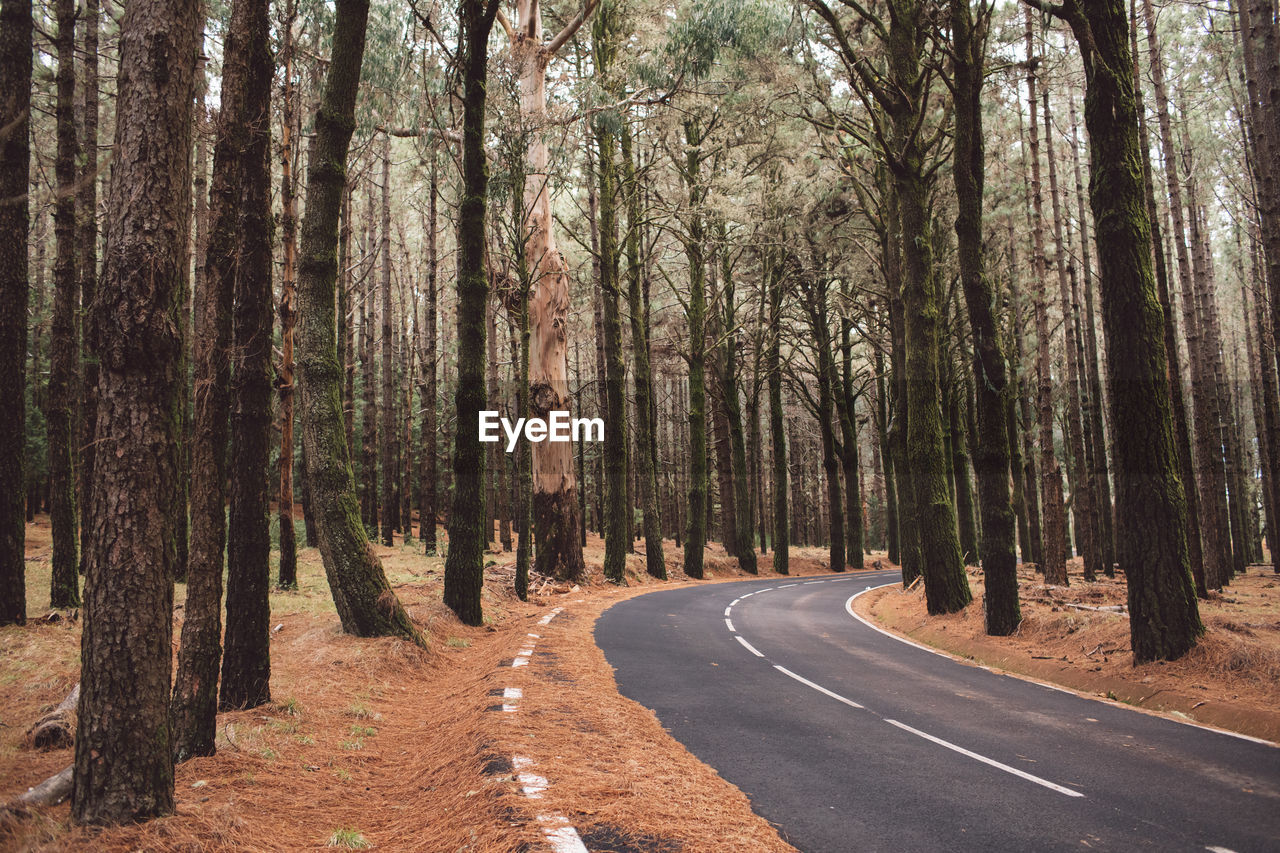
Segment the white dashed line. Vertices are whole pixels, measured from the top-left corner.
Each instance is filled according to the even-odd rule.
[[[865,709],[865,706],[831,691],[779,665],[774,664],[775,669],[809,687],[849,706],[858,709]]]
[[[1059,785],[966,749],[957,745],[897,721],[885,718],[885,722],[970,758],[1065,795],[1072,797],[1084,797],[1083,793]]]
[[[747,641],[739,635],[735,634],[735,639],[754,655],[758,657],[764,657],[764,655],[756,649]]]
[[[727,628],[732,633],[736,633],[732,621],[727,616],[724,620]]]

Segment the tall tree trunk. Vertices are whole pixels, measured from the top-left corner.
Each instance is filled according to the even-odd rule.
[[[295,120],[295,93],[293,81],[293,29],[297,13],[296,0],[287,0],[281,34],[284,59],[284,82],[281,106],[281,235],[283,250],[283,264],[279,313],[281,333],[280,375],[278,381],[280,401],[280,472],[278,506],[278,522],[280,555],[278,584],[283,590],[297,587],[297,558],[293,516],[294,496],[293,467],[294,447],[294,333],[296,318],[296,203],[293,175],[293,132]]]
[[[535,274],[530,306],[533,358],[530,365],[532,410],[538,418],[549,419],[551,411],[569,411],[566,326],[570,299],[568,267],[556,244],[550,200],[549,153],[546,137],[546,71],[551,58],[581,24],[595,2],[588,5],[552,42],[544,44],[541,5],[537,0],[518,0],[516,28],[512,34],[512,60],[518,71],[521,125],[534,131],[529,136],[525,166],[526,256]],[[540,573],[578,581],[584,574],[572,449],[567,442],[541,442],[534,446],[534,518],[538,543],[537,564]]]
[[[732,536],[739,567],[751,574],[758,574],[753,542],[753,527],[750,495],[747,477],[746,453],[739,396],[738,339],[736,315],[736,299],[732,265],[725,230],[722,222],[720,228],[721,247],[720,251],[724,304],[725,341],[721,393],[729,441],[731,478],[733,486],[733,529],[726,532],[726,539]]]
[[[437,382],[437,306],[438,302],[437,247],[438,158],[433,155],[430,169],[427,232],[425,333],[425,348],[421,357],[422,394],[424,411],[422,435],[423,443],[422,454],[423,466],[420,517],[420,534],[426,555],[435,556],[437,549],[437,519],[438,515],[437,476],[438,387]]]
[[[894,455],[890,442],[890,429],[888,425],[889,411],[885,378],[883,347],[876,347],[875,353],[877,425],[884,480],[885,508],[885,546],[889,562],[897,564],[900,558],[898,503],[898,492],[894,464]]]
[[[1159,40],[1155,27],[1154,11],[1150,0],[1143,0],[1143,15],[1147,30],[1151,74],[1156,102],[1173,234],[1182,300],[1184,330],[1187,340],[1194,416],[1195,471],[1200,477],[1187,483],[1188,490],[1198,482],[1199,533],[1202,546],[1202,578],[1195,574],[1198,592],[1220,585],[1218,581],[1230,559],[1225,499],[1225,474],[1221,457],[1215,392],[1205,374],[1200,339],[1199,320],[1196,315],[1193,272],[1187,248],[1181,181],[1174,143]],[[1193,575],[1198,567],[1192,562]]]
[[[783,264],[773,254],[764,274],[764,280],[768,288],[769,309],[767,375],[773,470],[772,474],[773,508],[774,569],[778,574],[789,575],[789,547],[790,541],[788,468],[786,431],[782,398],[781,334],[782,306],[785,273]]]
[[[390,137],[384,133],[382,152],[381,215],[380,253],[381,257],[381,394],[380,405],[381,423],[380,427],[381,509],[381,539],[385,546],[393,545],[393,531],[396,526],[395,472],[396,410],[394,399],[393,319],[391,277],[390,204]]]
[[[58,30],[55,40],[58,60],[56,105],[55,212],[54,300],[51,341],[51,365],[46,412],[50,491],[50,520],[52,532],[52,569],[50,607],[74,608],[80,604],[77,549],[78,520],[76,506],[75,448],[77,381],[79,362],[79,348],[76,319],[78,299],[75,258],[76,216],[76,161],[79,154],[74,115],[75,74],[74,69],[76,0],[57,0],[55,8]]]
[[[636,469],[639,488],[645,543],[646,571],[652,577],[665,580],[667,576],[662,538],[662,520],[659,512],[658,485],[656,474],[654,396],[649,347],[649,327],[643,304],[643,272],[640,241],[642,216],[640,189],[635,167],[632,132],[630,125],[624,125],[621,137],[621,153],[628,224],[625,243],[628,284],[627,294],[634,365],[636,441],[639,451],[636,455]]]
[[[239,154],[246,144],[245,106],[249,72],[245,45],[251,1],[235,2],[224,43],[224,60],[211,186],[209,217],[211,226],[195,297],[194,405],[191,450],[192,495],[187,593],[170,715],[175,760],[214,754],[222,630],[221,615],[226,527],[226,486],[233,295],[241,241],[241,225],[238,215],[243,166]]]
[[[1099,549],[1105,575],[1112,577],[1115,572],[1115,534],[1108,461],[1109,454],[1103,418],[1103,393],[1099,367],[1101,356],[1098,345],[1095,316],[1094,279],[1086,212],[1087,200],[1081,176],[1079,127],[1073,92],[1069,92],[1069,108],[1072,136],[1071,150],[1077,207],[1077,217],[1080,224],[1081,274],[1084,284],[1085,352],[1085,372],[1087,376],[1087,394],[1086,429],[1092,444],[1092,474]]]
[[[221,710],[253,708],[270,700],[269,588],[270,584],[269,473],[271,434],[272,281],[270,189],[270,95],[274,66],[270,48],[269,1],[249,0],[244,43],[247,67],[244,144],[240,151],[240,184],[237,202],[239,238],[232,321],[231,457],[225,634],[219,704]]]
[[[1057,164],[1053,147],[1053,125],[1047,88],[1042,95],[1046,130],[1046,157],[1049,167],[1051,206],[1054,224],[1055,257],[1059,287],[1059,301],[1065,333],[1068,396],[1066,406],[1068,442],[1075,475],[1072,481],[1072,507],[1077,537],[1081,544],[1085,580],[1092,582],[1103,569],[1101,554],[1096,545],[1097,533],[1094,527],[1094,498],[1090,472],[1086,461],[1084,429],[1081,417],[1081,399],[1083,395],[1077,338],[1072,316],[1072,280],[1075,268],[1068,270],[1068,245],[1063,236],[1064,212],[1058,185]]]
[[[98,257],[97,247],[98,151],[99,91],[98,68],[98,41],[101,12],[98,0],[85,0],[83,12],[84,32],[82,67],[82,137],[83,165],[80,170],[77,194],[78,219],[77,228],[77,270],[80,294],[82,339],[86,341],[92,336],[92,307],[96,293]],[[89,534],[87,497],[92,477],[92,453],[85,449],[93,447],[96,404],[97,364],[92,358],[85,358],[81,366],[79,458],[79,538],[82,545],[79,562],[79,573],[84,574],[86,563],[83,543]],[[198,127],[203,127],[203,62],[201,62],[197,83],[201,113],[197,118]],[[201,198],[197,203],[197,253],[202,247]],[[203,166],[198,166],[195,180],[197,195],[203,197]],[[196,149],[203,153],[203,133]]]
[[[350,256],[351,228],[351,186],[348,182],[343,189],[340,210],[337,289],[338,313],[337,317],[340,364],[343,376],[342,401],[345,439],[349,456],[354,457],[354,417],[355,407],[354,396],[355,362],[355,307],[352,297],[352,282]]]
[[[298,363],[301,392],[301,417],[310,493],[315,509],[320,552],[343,631],[360,636],[396,635],[424,643],[391,589],[360,521],[357,495],[345,438],[340,394],[341,372],[336,343],[335,300],[338,217],[347,178],[346,164],[365,42],[369,0],[337,0],[332,56],[325,74],[322,98],[315,116],[316,131],[309,155],[307,200],[300,234]]]
[[[690,116],[683,121],[687,149],[682,171],[687,188],[689,211],[684,246],[689,265],[689,304],[688,308],[689,346],[688,362],[689,402],[688,418],[690,463],[686,538],[684,545],[684,570],[688,576],[699,579],[704,577],[703,554],[707,537],[706,506],[708,489],[706,415],[705,353],[706,294],[705,289],[706,265],[704,254],[705,227],[701,208],[706,192],[701,179],[702,127],[696,116]]]
[[[1041,565],[1046,583],[1064,585],[1068,583],[1064,553],[1065,525],[1061,473],[1054,450],[1054,433],[1052,367],[1048,313],[1049,291],[1043,232],[1043,199],[1040,170],[1037,82],[1032,13],[1028,6],[1025,10],[1027,62],[1026,80],[1030,112],[1029,151],[1031,170],[1030,194],[1033,212],[1032,229],[1033,242],[1032,277],[1036,287],[1034,307],[1037,342],[1037,400],[1039,435],[1039,465],[1042,526]],[[1046,126],[1046,136],[1052,131]]]
[[[457,312],[458,373],[456,389],[456,428],[453,466],[454,484],[449,523],[449,546],[445,564],[444,601],[465,624],[482,625],[483,550],[485,545],[484,468],[483,445],[475,439],[479,413],[484,406],[485,313],[489,283],[485,265],[487,190],[484,137],[488,41],[498,4],[481,0],[463,0],[460,9],[462,31],[458,57],[463,89],[462,200],[458,211]],[[577,541],[576,524],[571,538]],[[540,551],[545,540],[539,536]]]
[[[362,396],[361,429],[362,436],[361,475],[362,488],[361,499],[363,524],[373,537],[377,535],[379,494],[378,489],[378,430],[376,390],[377,386],[377,368],[374,350],[375,306],[373,265],[376,261],[377,252],[372,233],[373,209],[373,196],[370,190],[365,221],[365,255],[370,265],[365,272],[365,280],[361,304],[362,323],[360,344],[362,371]]]
[[[7,415],[0,419],[0,480],[9,485],[0,490],[0,625],[26,623],[25,550],[26,404],[29,283],[28,278],[29,229],[30,108],[33,44],[32,0],[4,0],[0,5],[0,127],[9,129],[0,140],[0,197],[10,201],[0,205],[0,407]]]
[[[1117,527],[1125,532],[1118,542],[1119,563],[1127,575],[1132,649],[1136,663],[1181,657],[1203,632],[1192,583],[1185,534],[1187,516],[1171,423],[1167,357],[1162,339],[1161,315],[1148,251],[1152,233],[1144,207],[1134,80],[1123,0],[1071,0],[1062,11],[1080,44],[1086,72],[1085,122],[1090,136],[1090,192],[1100,269],[1104,329],[1108,355],[1108,392],[1114,433],[1117,491]]]
[[[828,540],[829,546],[829,569],[834,572],[844,572],[846,556],[845,550],[843,497],[841,489],[840,455],[833,422],[835,386],[839,379],[834,362],[834,343],[831,337],[828,318],[828,293],[829,281],[825,272],[815,262],[814,273],[801,273],[810,281],[800,280],[817,362],[816,399],[810,404],[818,422],[822,451],[822,465],[826,487],[826,506],[830,519]]]
[[[615,127],[618,117],[602,114],[594,121],[592,130],[597,151],[599,266],[599,284],[603,326],[603,345],[605,360],[605,477],[606,499],[604,526],[605,549],[603,571],[605,578],[616,584],[625,584],[626,555],[631,542],[631,512],[627,496],[628,444],[626,425],[626,370],[619,304],[618,183]],[[593,61],[599,74],[608,75],[616,52],[615,7],[607,1],[595,17],[593,24]]]
[[[174,812],[173,755],[168,721],[173,591],[175,573],[180,433],[176,417],[182,393],[180,311],[190,204],[190,162],[195,63],[198,52],[199,14],[196,0],[138,0],[125,6],[121,28],[114,160],[108,196],[106,261],[96,299],[100,322],[92,342],[99,369],[94,478],[90,494],[92,538],[87,563],[81,682],[71,806],[72,819],[83,824],[122,824]]]
[[[862,568],[864,564],[864,531],[859,463],[859,450],[856,413],[856,398],[853,392],[852,343],[850,336],[851,323],[841,320],[841,368],[838,387],[835,398],[837,417],[841,433],[841,464],[844,481],[846,502],[844,519],[846,551],[845,563],[855,568]]]

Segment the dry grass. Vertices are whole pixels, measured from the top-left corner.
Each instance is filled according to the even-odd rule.
[[[1280,580],[1270,567],[1253,566],[1224,590],[1199,603],[1207,633],[1192,651],[1177,661],[1133,665],[1127,613],[1085,608],[1113,608],[1126,604],[1123,578],[1084,583],[1078,560],[1072,562],[1069,587],[1046,586],[1031,570],[1019,567],[1023,620],[1015,635],[1005,638],[986,637],[983,629],[981,572],[969,570],[976,602],[960,613],[939,617],[927,617],[922,591],[887,588],[859,598],[856,607],[892,628],[964,658],[1141,707],[1272,740],[1280,739]]]

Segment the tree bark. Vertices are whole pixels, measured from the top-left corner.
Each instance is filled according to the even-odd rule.
[[[549,152],[546,137],[546,72],[549,61],[567,33],[544,45],[541,5],[537,0],[519,0],[517,19],[511,47],[514,67],[518,70],[522,126],[533,129],[528,142],[525,167],[526,257],[534,272],[534,288],[531,296],[530,313],[533,342],[530,369],[532,411],[538,418],[549,419],[551,411],[569,411],[566,326],[570,299],[568,267],[556,244],[550,200]],[[540,442],[533,447],[534,485],[533,513],[538,543],[537,571],[566,580],[580,580],[584,575],[572,450],[567,442]]]
[[[1149,251],[1151,232],[1144,204],[1133,71],[1123,0],[1070,0],[1062,10],[1081,47],[1086,71],[1085,121],[1091,140],[1091,205],[1095,222],[1108,362],[1108,393],[1114,431],[1117,490],[1117,527],[1125,532],[1118,542],[1119,563],[1127,575],[1132,649],[1136,663],[1177,658],[1190,649],[1203,632],[1192,584],[1185,534],[1187,515],[1173,437],[1168,389],[1168,367]]]
[[[96,293],[98,257],[97,247],[98,151],[99,91],[98,66],[98,39],[101,14],[98,0],[85,0],[83,12],[84,32],[82,67],[82,136],[83,165],[80,170],[77,194],[78,221],[77,226],[77,267],[81,306],[82,341],[92,336],[92,307]],[[80,574],[84,573],[86,565],[83,543],[89,534],[87,496],[92,477],[93,453],[85,450],[93,446],[96,404],[97,364],[92,358],[85,358],[81,366],[79,489]],[[197,252],[203,246],[198,221],[196,243]],[[202,189],[201,172],[196,172],[196,189]],[[197,118],[198,128],[203,121],[202,114]],[[199,98],[203,109],[203,95]],[[197,204],[197,221],[200,212]],[[196,84],[203,89],[199,79]]]
[[[77,823],[114,825],[172,813],[174,808],[173,756],[167,716],[170,686],[173,580],[177,568],[176,519],[173,509],[179,500],[180,423],[176,417],[182,393],[180,311],[190,205],[190,160],[195,67],[198,50],[199,13],[197,0],[138,0],[125,6],[121,26],[114,161],[108,197],[106,260],[96,302],[99,320],[92,343],[99,367],[94,479],[90,495],[93,537],[87,562],[81,684],[71,815]]]
[[[58,62],[56,78],[56,134],[54,231],[55,235],[54,290],[51,343],[51,365],[46,412],[49,463],[50,517],[52,540],[51,608],[72,608],[80,604],[77,548],[78,516],[76,508],[76,406],[79,353],[76,314],[79,298],[76,271],[76,163],[79,153],[74,114],[75,73],[74,69],[76,0],[57,0],[55,8],[58,30],[55,40]]]
[[[390,136],[383,134],[382,159],[380,251],[381,257],[381,387],[379,444],[381,476],[381,534],[382,544],[389,547],[393,545],[393,531],[396,526],[395,470],[396,414],[394,383],[393,312],[391,277],[390,158]]]
[[[28,277],[29,226],[30,110],[33,43],[32,0],[4,0],[0,5],[0,127],[9,129],[0,140],[0,197],[8,202],[0,205],[0,407],[7,415],[0,419],[0,480],[9,485],[0,491],[0,625],[26,623],[25,561],[26,465],[26,402],[29,284]]]
[[[293,30],[297,13],[296,0],[287,0],[281,29],[284,81],[281,103],[281,237],[283,252],[281,295],[278,309],[281,332],[281,354],[278,384],[280,404],[280,471],[278,509],[278,523],[280,555],[278,585],[281,589],[297,588],[297,550],[293,515],[294,499],[294,343],[296,316],[296,199],[293,174],[294,158],[295,91],[293,80]]]
[[[684,552],[684,571],[690,578],[704,578],[703,555],[707,537],[706,505],[708,493],[705,362],[706,348],[706,294],[705,289],[706,263],[704,254],[705,224],[702,209],[706,191],[701,178],[703,127],[695,115],[684,120],[684,132],[687,149],[681,170],[686,186],[689,207],[684,246],[689,265],[689,300],[688,313],[689,347],[688,359],[689,405],[688,413],[690,457],[687,524]]]
[[[356,490],[344,433],[340,392],[341,372],[337,354],[334,316],[339,208],[347,178],[346,162],[354,121],[354,109],[364,51],[369,0],[337,0],[333,52],[326,72],[322,97],[315,119],[316,133],[309,156],[307,201],[301,227],[299,277],[300,334],[298,344],[298,363],[301,386],[301,415],[310,495],[314,504],[321,556],[343,630],[359,636],[396,635],[424,644],[388,583],[360,521]]]
[[[272,271],[272,220],[270,208],[270,96],[274,65],[270,49],[269,0],[249,0],[243,42],[247,67],[243,141],[237,208],[239,237],[232,318],[231,447],[230,496],[227,557],[226,616],[219,709],[228,710],[256,707],[270,700],[269,605],[270,570],[269,473],[271,441]]]
[[[1032,277],[1035,283],[1034,311],[1037,342],[1037,400],[1039,435],[1039,467],[1042,523],[1041,566],[1046,584],[1068,584],[1064,551],[1065,523],[1061,474],[1054,448],[1054,423],[1051,345],[1048,312],[1049,291],[1043,230],[1043,199],[1040,168],[1037,82],[1032,13],[1028,6],[1025,10],[1027,62],[1026,81],[1030,113],[1029,148],[1031,171],[1030,196],[1033,210],[1032,229],[1033,242]],[[1052,131],[1046,126],[1046,136]]]
[[[785,287],[785,269],[777,255],[773,253],[763,274],[768,288],[769,312],[767,374],[773,469],[773,507],[774,571],[783,575],[789,574],[789,546],[790,542],[789,495],[786,429],[782,399],[781,340],[782,303]]]
[[[480,409],[484,407],[485,312],[489,284],[485,266],[487,192],[488,188],[484,148],[484,136],[488,41],[497,8],[495,0],[463,0],[461,7],[462,30],[459,55],[463,92],[462,195],[458,212],[457,313],[458,373],[456,389],[456,432],[453,463],[454,481],[452,506],[449,518],[449,546],[445,565],[444,602],[468,625],[482,625],[483,550],[485,545],[484,468],[483,446],[475,439]],[[570,534],[577,541],[576,523]]]
[[[425,335],[425,348],[421,358],[422,395],[424,409],[422,458],[423,462],[420,534],[426,555],[435,556],[437,549],[437,433],[438,429],[437,342],[437,223],[438,167],[437,159],[433,152],[430,173],[427,227]]]

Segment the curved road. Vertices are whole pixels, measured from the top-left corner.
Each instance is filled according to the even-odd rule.
[[[1264,742],[1194,727],[962,664],[883,634],[853,617],[848,605],[854,593],[900,579],[896,571],[802,578],[774,578],[661,591],[618,603],[601,616],[594,631],[624,695],[652,709],[670,734],[750,797],[755,811],[778,826],[781,836],[806,853],[858,851],[1016,851],[1043,850],[1280,851],[1280,750]]]

